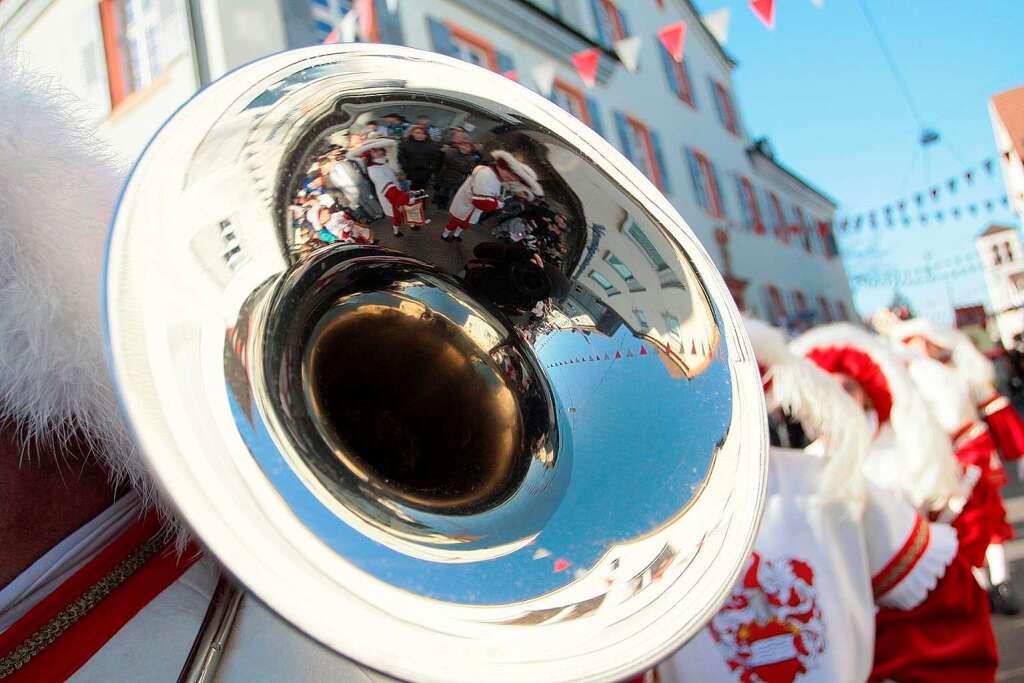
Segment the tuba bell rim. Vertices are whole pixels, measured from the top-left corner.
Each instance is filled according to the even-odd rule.
[[[368,45],[315,47],[273,56],[245,66],[199,93],[155,136],[134,168],[121,199],[109,241],[106,290],[109,355],[122,406],[149,467],[191,528],[236,578],[276,612],[328,647],[378,670],[413,681],[472,681],[485,670],[493,680],[597,681],[618,679],[648,668],[668,656],[709,619],[730,590],[752,546],[764,498],[767,476],[767,438],[760,378],[737,311],[709,256],[666,198],[607,142],[541,97],[501,77],[453,59],[411,49]],[[603,613],[532,628],[508,625],[523,609],[521,602],[488,607],[450,603],[410,593],[369,575],[335,552],[324,540],[329,531],[312,529],[294,516],[235,431],[218,369],[200,360],[183,369],[170,348],[169,333],[195,336],[194,347],[215,358],[224,339],[203,332],[205,321],[168,320],[147,307],[148,283],[162,263],[144,237],[130,231],[148,201],[165,210],[155,178],[167,183],[184,182],[191,153],[214,121],[239,108],[241,99],[255,88],[307,67],[357,61],[378,66],[379,77],[400,80],[416,77],[439,84],[451,78],[496,98],[516,99],[516,107],[574,142],[586,159],[630,193],[674,237],[718,308],[734,393],[733,448],[716,456],[701,492],[671,523],[692,531],[697,547],[682,574],[637,611]],[[197,426],[186,414],[189,383],[208,387],[209,419]],[[637,540],[637,544],[659,544],[658,529]],[[215,449],[222,457],[206,458],[216,428]],[[537,606],[551,603],[549,595],[527,601]],[[395,640],[402,642],[403,658],[394,659]],[[264,281],[254,277],[253,290]]]

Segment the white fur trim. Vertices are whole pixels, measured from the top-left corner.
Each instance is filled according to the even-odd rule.
[[[888,330],[888,336],[899,343],[909,338],[917,336],[922,337],[947,350],[952,351],[956,344],[956,337],[949,328],[943,328],[927,319],[921,318],[914,318],[896,323]]]
[[[106,365],[101,309],[101,283],[108,226],[123,179],[110,154],[100,145],[93,131],[75,118],[85,106],[50,80],[27,72],[10,51],[0,47],[0,222],[0,401],[4,415],[16,423],[24,439],[43,439],[56,446],[60,457],[68,457],[59,445],[77,431],[89,438],[116,480],[128,480],[145,494],[151,490],[118,408]]]
[[[789,351],[786,338],[782,331],[763,322],[746,317],[744,321],[757,362],[766,369],[766,378],[772,381],[765,398],[769,409],[779,408],[800,422],[805,429],[823,442],[828,462],[822,475],[821,494],[825,499],[860,499],[864,493],[863,464],[871,440],[865,415],[835,380],[808,361]]]
[[[397,146],[397,142],[393,139],[380,137],[374,137],[369,139],[353,150],[348,151],[345,157],[349,160],[357,159],[365,153],[373,149],[386,149],[390,153],[392,149]]]
[[[511,171],[519,178],[522,183],[536,198],[544,195],[544,191],[538,180],[537,174],[534,169],[519,160],[510,153],[504,150],[496,150],[490,153],[494,159],[501,160],[508,165]]]
[[[967,385],[955,369],[937,361],[921,356],[915,356],[908,361],[908,372],[938,423],[948,435],[952,435],[965,425],[977,419],[977,413]]]
[[[942,524],[929,524],[929,543],[924,553],[907,576],[891,589],[877,599],[877,603],[881,606],[905,611],[912,609],[922,603],[944,575],[957,553],[958,543],[956,532],[952,527]]]
[[[966,381],[970,387],[974,402],[978,404],[991,397],[996,390],[996,370],[993,362],[981,353],[968,335],[959,330],[952,330],[956,338],[956,343],[952,353],[952,361],[958,372]]]
[[[979,351],[969,336],[957,329],[940,326],[927,319],[918,318],[900,322],[891,329],[890,334],[895,343],[901,343],[908,338],[916,336],[922,337],[934,344],[951,352],[953,365],[964,380],[968,383],[975,403],[980,403],[994,393],[996,382],[996,373],[994,364]]]
[[[948,436],[935,421],[923,399],[918,393],[909,374],[893,351],[877,337],[863,329],[848,323],[833,323],[816,328],[794,339],[790,347],[796,354],[805,355],[817,348],[855,348],[865,353],[880,367],[888,382],[893,401],[890,423],[896,438],[897,460],[886,464],[889,469],[898,468],[903,473],[896,478],[904,494],[916,507],[936,510],[943,509],[949,500],[962,494],[959,466],[954,456]]]

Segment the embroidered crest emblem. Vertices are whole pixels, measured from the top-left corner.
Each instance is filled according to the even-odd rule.
[[[817,667],[826,647],[821,611],[816,601],[813,568],[799,559],[785,558],[769,562],[755,552],[737,587],[709,625],[711,634],[731,670],[739,674],[739,680],[745,683],[791,683],[801,675]]]

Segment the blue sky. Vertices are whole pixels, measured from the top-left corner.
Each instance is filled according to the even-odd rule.
[[[905,196],[913,207],[912,195],[974,166],[981,180],[949,197],[945,187],[938,203],[925,199],[932,215],[926,227],[914,220],[909,228],[837,232],[850,276],[893,269],[908,270],[948,261],[969,254],[959,265],[980,266],[973,249],[973,237],[992,221],[1017,223],[1013,214],[997,201],[1006,192],[997,169],[990,181],[978,167],[982,159],[996,155],[987,107],[990,95],[1024,83],[1024,52],[1019,41],[1024,21],[1024,3],[1017,0],[864,0],[909,87],[924,124],[939,131],[944,139],[924,152],[916,143],[918,127],[861,10],[859,0],[825,0],[821,9],[808,0],[777,0],[775,31],[767,31],[749,10],[747,0],[695,0],[703,14],[725,6],[732,9],[727,49],[740,64],[734,73],[736,92],[749,133],[769,136],[781,161],[841,202],[840,215],[873,209]],[[902,288],[920,314],[941,321],[950,321],[949,301],[956,305],[987,301],[983,277],[977,269],[943,282]],[[855,300],[861,313],[868,313],[892,298],[893,286],[855,288]],[[996,210],[951,221],[948,207],[996,198]],[[948,209],[943,223],[934,221],[935,209]]]

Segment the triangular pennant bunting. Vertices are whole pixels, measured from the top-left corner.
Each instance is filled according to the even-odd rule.
[[[547,61],[535,66],[531,69],[530,74],[539,93],[546,97],[550,96],[552,91],[556,73],[555,65]]]
[[[685,36],[687,28],[687,24],[683,21],[678,21],[662,27],[658,29],[657,34],[662,44],[670,56],[678,62],[682,61],[684,52]]]
[[[702,21],[707,29],[722,47],[726,44],[728,37],[730,14],[730,9],[726,7],[710,13],[703,17]]]
[[[750,8],[758,19],[770,30],[774,29],[775,23],[775,11],[774,0],[750,0]]]
[[[614,51],[625,68],[631,73],[636,73],[638,69],[638,63],[639,53],[642,42],[641,36],[631,36],[614,42],[613,46]]]
[[[572,61],[581,79],[589,87],[593,87],[596,82],[597,71],[601,52],[600,48],[593,48],[575,53],[572,57]]]

